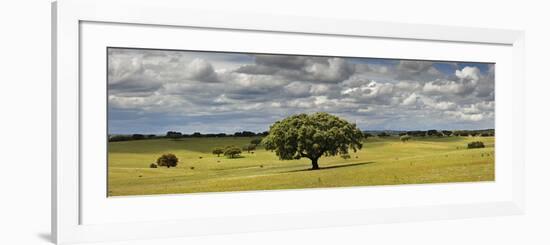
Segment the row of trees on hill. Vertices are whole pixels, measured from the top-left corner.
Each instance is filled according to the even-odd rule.
[[[235,132],[234,134],[218,133],[214,134],[208,133],[210,134],[204,134],[197,132],[190,134],[184,134],[180,132],[174,131],[169,131],[164,135],[146,134],[118,135],[109,135],[109,142],[126,141],[135,140],[152,139],[167,138],[171,139],[190,138],[213,137],[242,137],[267,136],[268,132],[266,131],[258,133],[253,132],[249,131],[245,131]]]
[[[228,157],[229,158],[235,158],[239,157],[242,152],[240,148],[232,145],[231,146],[221,147],[217,147],[212,150],[212,152],[213,154],[218,156],[218,157],[223,154],[223,155]]]
[[[164,137],[167,138],[190,138],[211,137],[246,137],[263,136],[267,136],[268,132],[266,131],[258,133],[257,133],[250,131],[244,131],[236,132],[233,134],[220,133],[212,134],[203,134],[199,132],[197,132],[190,134],[182,134],[181,132],[169,131],[168,131]],[[158,136],[161,137],[163,136]]]
[[[152,139],[157,137],[156,135],[152,134],[147,135],[141,134],[134,134],[130,135],[113,135],[109,137],[109,142],[125,141],[134,140]]]
[[[494,129],[486,129],[482,130],[456,130],[452,131],[448,130],[429,130],[423,131],[419,130],[411,131],[387,131],[377,132],[371,131],[367,132],[363,132],[363,138],[378,137],[382,138],[387,137],[408,135],[414,137],[428,137],[461,136],[465,137],[470,136],[474,136],[489,137],[494,136]],[[151,139],[167,138],[171,139],[211,137],[253,137],[255,136],[264,137],[270,133],[267,131],[258,133],[247,131],[236,132],[233,134],[220,133],[214,134],[201,134],[199,131],[192,134],[182,134],[181,132],[173,131],[168,131],[165,135],[143,134],[119,135],[109,135],[109,142]],[[243,150],[250,152],[253,148],[243,148]],[[254,145],[258,145],[259,143]]]
[[[239,148],[235,146],[217,147],[212,150],[212,154],[217,155],[218,157],[223,154],[225,156],[232,158],[239,157],[243,150],[249,153],[254,153],[254,152],[259,144],[261,143],[262,139],[260,138],[255,138],[250,141],[250,143],[245,145],[241,148]]]
[[[365,138],[374,137],[379,137],[381,138],[393,136],[402,136],[406,135],[414,137],[428,137],[461,136],[465,137],[470,136],[476,136],[487,137],[494,136],[494,129],[486,129],[484,130],[454,130],[456,131],[444,130],[439,131],[437,130],[429,130],[423,131],[419,130],[413,131],[405,131],[393,132],[387,132],[385,131],[376,133],[371,131],[369,132],[364,132],[363,134]]]

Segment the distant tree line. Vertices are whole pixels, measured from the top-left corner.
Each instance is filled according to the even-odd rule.
[[[116,135],[109,135],[108,140],[110,142],[126,141],[135,140],[153,139],[168,138],[172,139],[191,138],[199,138],[206,137],[204,138],[213,137],[252,137],[256,136],[263,137],[268,135],[268,131],[257,133],[249,131],[245,131],[235,132],[234,134],[218,133],[213,134],[211,133],[207,134],[203,134],[199,132],[195,132],[191,134],[184,134],[180,132],[173,131],[169,131],[164,135],[159,135],[151,134],[143,135],[145,134],[140,134],[122,135],[124,134]]]
[[[434,130],[429,130],[421,131],[423,130],[405,131],[367,131],[363,132],[363,137],[368,138],[376,136],[381,138],[393,136],[397,136],[401,137],[407,135],[405,136],[418,137],[441,137],[448,136],[446,137],[455,136],[463,136],[461,137],[474,136],[489,137],[495,135],[495,129],[470,130],[456,130],[452,131],[448,130],[438,130],[432,129]]]
[[[203,134],[199,132],[195,132],[191,134],[183,134],[180,132],[168,131],[164,138],[190,138],[211,137],[246,137],[263,136],[267,136],[268,132],[266,131],[258,133],[253,132],[249,131],[244,131],[236,132],[233,134],[219,133],[215,133]],[[160,136],[158,137],[162,137],[164,136]]]
[[[130,135],[110,135],[109,138],[109,142],[125,141],[134,140],[152,139],[157,137],[156,135],[152,134],[147,135],[139,134],[134,134]]]
[[[374,137],[376,136],[381,138],[395,136],[402,136],[407,135],[413,137],[426,137],[463,136],[461,137],[473,136],[490,137],[495,135],[495,129],[469,130],[456,130],[452,131],[448,130],[437,130],[433,129],[422,131],[423,130],[403,131],[363,131],[363,137],[366,138]],[[152,139],[168,138],[172,139],[191,138],[197,138],[228,137],[264,137],[270,133],[267,131],[257,133],[250,131],[240,131],[232,134],[220,133],[215,133],[203,134],[199,132],[195,132],[191,134],[185,134],[175,131],[168,131],[165,135],[145,134],[113,135],[109,135],[109,142]],[[258,145],[260,142],[256,142],[252,145]],[[247,151],[249,151],[249,149],[242,148]],[[253,150],[251,146],[250,150]]]

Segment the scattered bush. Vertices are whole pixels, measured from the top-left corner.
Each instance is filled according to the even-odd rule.
[[[406,134],[411,136],[412,137],[425,137],[426,135],[426,131],[421,131],[417,130],[415,131],[407,131]]]
[[[256,133],[249,131],[244,131],[240,132],[235,132],[234,135],[236,137],[247,137],[256,136]]]
[[[215,148],[214,148],[212,152],[213,154],[218,156],[218,157],[222,154],[224,153],[224,149],[220,148],[221,147],[217,147]]]
[[[230,158],[235,158],[239,156],[242,152],[240,148],[234,146],[230,146],[225,149],[224,155]]]
[[[151,163],[149,167],[152,168],[157,168],[158,167],[157,164],[153,163]]]
[[[429,130],[425,133],[429,136],[437,136],[438,132],[437,130]]]
[[[341,158],[345,159],[346,160],[350,159],[352,157],[347,153],[343,153],[345,154],[341,154]]]
[[[467,147],[468,149],[477,148],[483,148],[485,147],[484,143],[479,141],[474,141],[476,142],[472,142],[468,143]]]
[[[132,134],[131,139],[134,140],[140,140],[145,139],[145,135],[141,134]]]
[[[243,146],[242,150],[243,148],[243,150],[248,152],[249,154],[250,152],[255,150],[257,145],[253,144],[248,144],[244,146]]]
[[[400,137],[400,139],[402,142],[406,142],[410,140],[411,138],[412,137],[408,135],[404,135]]]
[[[181,132],[169,131],[166,133],[166,137],[168,138],[172,138],[176,139],[177,138],[181,138],[183,136]]]
[[[385,137],[389,137],[390,135],[387,133],[385,132],[383,132],[377,135],[377,136],[381,138]]]
[[[454,133],[451,131],[447,130],[443,130],[440,132],[446,136],[450,136]]]
[[[165,166],[168,168],[172,167],[176,167],[178,163],[178,159],[175,155],[171,153],[166,153],[168,154],[164,154],[157,159],[157,165],[160,166]]]
[[[260,144],[261,144],[262,139],[260,138],[256,138],[252,140],[251,140],[250,144],[256,145],[256,146]]]

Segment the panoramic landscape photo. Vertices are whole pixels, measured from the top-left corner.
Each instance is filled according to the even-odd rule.
[[[486,63],[319,56],[167,50],[108,47],[107,51],[108,119],[108,196],[168,194],[389,185],[490,181],[495,180],[495,92],[494,63]]]

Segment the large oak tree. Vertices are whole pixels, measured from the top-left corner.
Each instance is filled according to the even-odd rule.
[[[288,117],[283,120],[275,122],[270,128],[269,133],[262,141],[266,149],[274,151],[280,160],[286,160],[299,159],[303,157],[311,160],[313,170],[319,169],[318,160],[321,156],[331,156],[348,154],[350,149],[356,151],[362,148],[362,143],[363,133],[355,125],[333,115],[326,113],[314,113],[312,114],[299,114]]]

